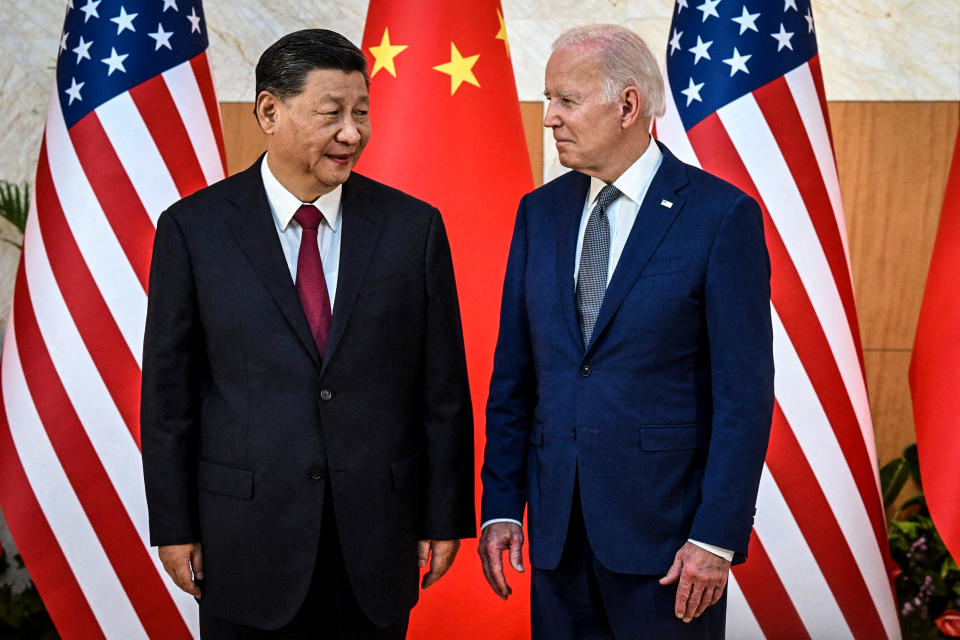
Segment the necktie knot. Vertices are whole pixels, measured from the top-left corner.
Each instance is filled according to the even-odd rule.
[[[317,230],[321,223],[323,216],[319,209],[315,206],[311,204],[303,204],[298,209],[293,218],[303,229]]]
[[[620,191],[612,184],[608,184],[602,188],[597,197],[595,208],[600,208],[604,213],[609,205],[619,197]]]

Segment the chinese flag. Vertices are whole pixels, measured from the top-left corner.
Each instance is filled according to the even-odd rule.
[[[960,272],[960,132],[958,132],[950,173],[921,309],[910,369],[910,377],[920,469],[924,492],[931,517],[953,558],[960,561],[960,392],[960,340],[956,337],[960,331],[960,289],[957,285]]]
[[[476,424],[476,474],[479,470],[483,448],[484,412],[499,319],[500,296],[517,204],[533,184],[500,0],[423,0],[413,3],[400,0],[370,0],[362,47],[371,69],[371,138],[357,171],[432,203],[441,210],[451,245],[459,292]],[[529,637],[529,581],[509,568],[507,578],[514,592],[506,604],[497,598],[484,580],[474,541],[465,542],[450,572],[424,593],[412,614],[409,639],[504,639]]]

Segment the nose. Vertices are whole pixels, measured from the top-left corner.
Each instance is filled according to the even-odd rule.
[[[358,126],[353,120],[348,118],[336,136],[337,141],[343,144],[354,145],[360,142],[361,138],[361,134]]]
[[[547,108],[543,120],[543,126],[549,128],[553,128],[561,126],[562,123],[558,115],[554,106],[554,101],[550,100],[547,104]]]

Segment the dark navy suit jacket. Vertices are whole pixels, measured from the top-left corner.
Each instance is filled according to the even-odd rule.
[[[611,571],[639,574],[665,574],[680,546],[689,538],[736,551],[735,563],[746,555],[761,470],[767,446],[773,403],[773,369],[768,258],[760,206],[732,185],[681,162],[660,144],[664,158],[650,186],[606,292],[590,344],[584,352],[576,315],[573,274],[578,231],[590,177],[571,171],[525,196],[520,203],[506,271],[499,335],[487,409],[486,450],[483,471],[482,519],[509,518],[520,520],[527,505],[531,559],[536,568],[555,569],[562,555],[577,475],[589,544],[598,560]]]
[[[175,204],[159,218],[154,248],[144,346],[141,421],[143,460],[152,545],[203,542],[205,584],[200,606],[212,616],[243,625],[275,630],[291,620],[308,594],[323,527],[336,527],[349,584],[367,618],[382,626],[406,614],[418,598],[417,540],[466,538],[474,533],[472,412],[452,262],[440,213],[427,204],[353,172],[343,186],[339,274],[329,339],[323,359],[319,356],[278,239],[258,163]],[[333,522],[324,522],[325,500],[333,500]]]

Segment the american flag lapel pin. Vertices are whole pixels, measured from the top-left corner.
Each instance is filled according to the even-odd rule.
[[[660,204],[662,206],[668,208],[672,208],[673,204],[673,202],[663,199]]]

